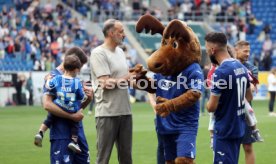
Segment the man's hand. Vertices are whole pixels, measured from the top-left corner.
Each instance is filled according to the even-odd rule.
[[[84,116],[83,112],[82,114],[83,109],[80,109],[78,112],[71,114],[71,120],[76,121],[74,122],[78,122],[82,120]]]
[[[91,100],[93,99],[93,92],[92,88],[85,85],[83,85],[83,89],[88,99]],[[84,82],[84,84],[85,84],[85,83]]]
[[[82,109],[86,108],[88,104],[92,101],[93,97],[93,91],[92,86],[91,88],[88,84],[87,86],[86,83],[83,83],[83,89],[85,93],[85,94],[87,97],[87,98],[83,103],[82,101],[81,107]]]
[[[136,66],[135,64],[135,67],[130,69],[129,72],[131,74],[131,78],[136,79],[134,80],[138,80],[142,78],[146,78],[146,76],[147,70],[143,69],[143,66],[141,64],[137,64]]]

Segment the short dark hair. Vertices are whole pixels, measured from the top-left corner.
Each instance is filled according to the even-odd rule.
[[[242,40],[240,41],[239,41],[235,43],[235,47],[249,46],[251,44],[247,41]]]
[[[77,47],[73,47],[69,49],[65,52],[65,57],[68,56],[74,55],[79,58],[80,61],[82,65],[86,63],[87,63],[88,59],[87,60],[87,55],[85,53],[81,48]]]
[[[226,46],[227,44],[227,38],[225,34],[221,32],[212,32],[208,33],[205,37],[205,41],[217,44],[221,46]]]
[[[113,19],[107,19],[109,20],[105,21],[102,32],[103,32],[104,36],[107,37],[108,35],[109,30],[113,28],[115,25],[115,23],[119,20]]]
[[[64,69],[67,71],[72,71],[76,69],[80,69],[82,65],[81,62],[77,56],[71,55],[67,55],[69,56],[65,56],[63,64]]]

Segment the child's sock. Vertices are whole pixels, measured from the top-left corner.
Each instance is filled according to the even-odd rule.
[[[79,142],[78,141],[78,137],[76,136],[72,136],[72,141],[75,143]]]

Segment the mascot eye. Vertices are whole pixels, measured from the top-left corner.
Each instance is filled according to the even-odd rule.
[[[177,48],[178,46],[178,42],[174,41],[173,44],[173,48]]]

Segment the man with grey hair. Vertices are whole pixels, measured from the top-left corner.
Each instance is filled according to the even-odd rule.
[[[131,79],[136,76],[136,72],[129,73],[125,55],[122,49],[118,46],[122,44],[125,35],[122,23],[120,21],[113,19],[109,19],[104,23],[103,32],[105,38],[103,44],[95,48],[91,53],[91,57],[90,59],[93,88],[95,96],[95,112],[97,136],[97,150],[98,150],[96,162],[98,164],[108,164],[114,143],[116,143],[118,158],[120,164],[132,164],[132,117],[128,92],[128,86]]]

